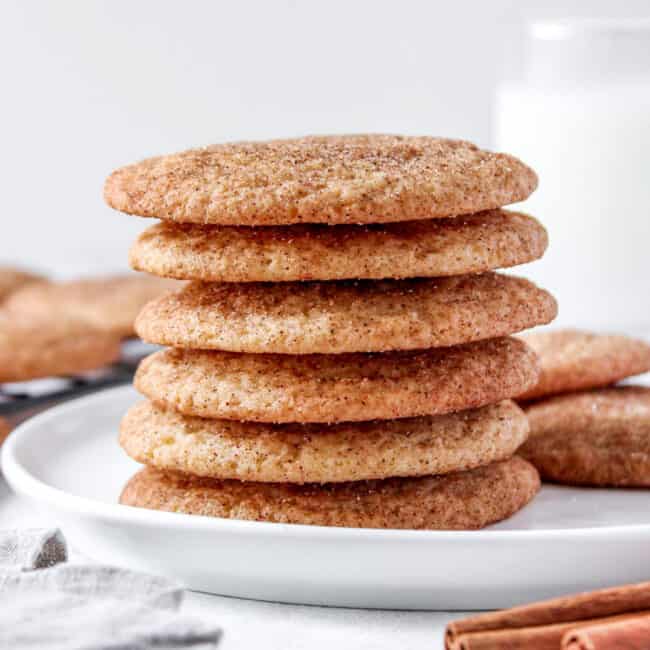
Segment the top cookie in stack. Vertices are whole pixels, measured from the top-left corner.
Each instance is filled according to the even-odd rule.
[[[540,482],[534,468],[512,454],[527,436],[527,421],[510,399],[534,386],[538,372],[536,356],[521,342],[508,335],[553,320],[557,307],[552,296],[525,280],[492,272],[539,258],[547,246],[546,232],[535,219],[499,207],[525,199],[536,187],[536,174],[512,156],[484,151],[467,142],[436,138],[366,135],[301,138],[260,143],[224,144],[151,159],[115,171],[107,181],[104,194],[109,205],[125,212],[164,220],[143,232],[130,253],[133,268],[192,282],[182,290],[151,302],[138,317],[137,331],[144,340],[173,347],[145,359],[136,375],[136,387],[152,401],[131,410],[122,424],[121,443],[130,455],[150,466],[131,480],[122,496],[123,503],[195,513],[311,524],[420,528],[476,528],[510,515],[531,499]]]

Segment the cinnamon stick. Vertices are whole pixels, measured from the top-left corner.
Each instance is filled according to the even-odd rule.
[[[559,624],[520,628],[496,630],[481,632],[462,634],[455,639],[452,648],[458,650],[559,650],[561,641],[565,634],[574,630],[575,623],[561,623]]]
[[[565,633],[561,641],[561,650],[647,650],[650,646],[650,614],[640,614],[626,616],[617,622],[610,623],[603,621],[583,626]]]
[[[460,635],[472,633],[556,625],[562,623],[572,623],[650,609],[650,581],[562,597],[500,611],[476,615],[452,622],[446,627],[445,644],[447,650],[457,648],[456,641]]]
[[[454,641],[453,650],[559,650],[562,642],[584,628],[606,627],[640,617],[650,619],[650,611],[645,611],[641,613],[619,615],[611,617],[597,618],[579,622],[569,622],[520,628],[473,632],[459,635]],[[589,646],[573,646],[570,650],[594,650]],[[567,650],[562,645],[562,650]]]

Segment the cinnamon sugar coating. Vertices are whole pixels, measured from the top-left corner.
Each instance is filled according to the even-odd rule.
[[[476,273],[523,264],[540,258],[548,245],[547,231],[532,217],[516,212],[494,210],[460,217],[384,224],[331,226],[319,224],[262,227],[208,226],[160,222],[143,231],[131,248],[130,261],[134,269],[172,278],[218,282],[282,282],[286,281],[436,277]]]
[[[346,136],[312,136],[286,140],[219,144],[175,154],[151,158],[116,170],[107,179],[104,190],[105,201],[115,209],[142,216],[187,223],[254,226],[306,223],[350,224],[391,222],[456,216],[499,207],[525,199],[537,186],[537,177],[533,171],[513,156],[485,151],[468,142],[440,138],[387,135],[350,135]]]
[[[399,476],[421,476],[465,470],[511,457],[527,437],[528,423],[525,415],[512,401],[506,400],[497,404],[447,415],[332,425],[270,424],[190,417],[158,407],[150,402],[139,403],[129,410],[121,423],[120,442],[125,451],[137,461],[159,469],[176,471],[212,478],[267,482],[320,483],[377,479]]]
[[[537,357],[523,342],[513,338],[499,338],[447,348],[377,354],[299,355],[248,354],[176,349],[168,349],[149,356],[139,366],[135,379],[136,388],[154,402],[185,414],[203,417],[268,422],[334,422],[397,418],[442,414],[481,406],[517,396],[535,384],[538,374]]]
[[[539,489],[539,476],[531,465],[518,456],[480,468],[439,477],[399,478],[374,481],[318,485],[308,484],[304,485],[225,481],[194,477],[147,468],[139,472],[127,483],[120,497],[120,504],[181,513],[226,518],[285,523],[347,527],[396,529],[477,529],[511,516],[529,502]]]
[[[557,303],[551,295],[524,279],[492,273],[432,279],[296,283],[191,283],[178,292],[167,294],[145,306],[136,321],[136,331],[143,340],[153,343],[191,349],[211,349],[237,352],[290,354],[374,352],[442,347],[506,335],[549,322],[557,315]]]

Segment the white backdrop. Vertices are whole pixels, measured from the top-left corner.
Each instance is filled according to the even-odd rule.
[[[215,2],[147,0],[75,1],[3,0],[0,4],[0,56],[2,75],[0,110],[0,168],[3,204],[0,260],[33,265],[64,275],[126,268],[127,246],[147,222],[112,212],[102,204],[102,180],[112,168],[150,155],[223,140],[287,136],[312,132],[381,131],[459,136],[489,145],[493,86],[501,79],[518,75],[521,56],[520,26],[523,16],[547,17],[622,11],[618,2],[463,0],[447,2],[324,0],[320,2],[259,1]],[[625,2],[625,14],[647,11],[647,0]]]

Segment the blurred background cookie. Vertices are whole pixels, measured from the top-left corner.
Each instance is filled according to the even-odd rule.
[[[30,286],[24,288],[12,294],[6,303],[6,309],[14,313],[30,318],[74,321],[113,336],[124,338],[134,336],[134,321],[141,308],[149,301],[174,288],[179,288],[180,283],[167,279],[135,274],[106,276]]]
[[[10,423],[4,418],[0,417],[0,446],[7,437],[12,429]]]
[[[45,282],[46,278],[39,274],[19,268],[10,266],[0,266],[0,302],[3,302],[11,294],[21,288],[31,284]]]
[[[543,479],[561,483],[582,485],[650,487],[650,387],[624,386],[557,396],[531,405],[526,410],[531,429],[529,438],[519,453],[537,467]]]
[[[117,360],[120,354],[120,340],[110,333],[93,328],[77,321],[54,317],[46,318],[29,317],[5,313],[0,313],[0,382],[17,382],[51,376],[68,375],[94,369]]]
[[[621,335],[603,334],[571,329],[535,332],[521,337],[539,356],[541,372],[538,383],[530,390],[520,396],[520,400],[536,399],[545,396],[610,385],[623,379],[650,371],[650,345],[644,341]]]

